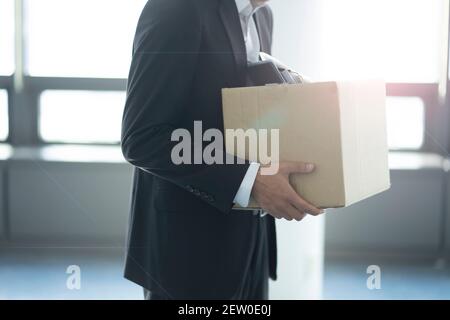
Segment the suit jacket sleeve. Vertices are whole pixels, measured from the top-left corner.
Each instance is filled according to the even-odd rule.
[[[127,97],[122,126],[122,150],[126,160],[135,166],[149,173],[169,181],[192,193],[223,212],[229,212],[233,204],[233,199],[248,168],[248,164],[176,165],[171,161],[171,151],[176,142],[171,142],[171,136],[185,113],[190,96],[201,44],[202,30],[201,18],[194,4],[186,0],[153,0],[148,2],[141,16],[137,29],[134,43],[132,63],[128,80]]]

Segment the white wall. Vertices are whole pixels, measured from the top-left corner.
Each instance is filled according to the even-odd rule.
[[[318,55],[321,45],[319,37],[321,33],[321,17],[320,10],[322,0],[271,0],[270,5],[274,14],[274,34],[273,55],[299,72],[306,76],[314,78],[319,73],[319,59]]]
[[[316,218],[314,217],[308,217],[300,222],[277,221],[278,264],[278,281],[270,283],[270,299],[320,299],[322,295],[323,267],[324,259],[324,216]]]
[[[278,259],[278,266],[279,280],[271,283],[270,292],[271,299],[320,299],[322,290],[324,246],[324,231],[325,221],[324,217],[316,218],[309,217],[300,223],[283,221],[277,221]],[[316,2],[312,0],[272,0],[271,5],[274,15],[274,34],[273,55],[296,70],[306,75],[313,75],[317,61],[314,56],[318,48],[318,44],[315,39],[315,33],[319,25]]]

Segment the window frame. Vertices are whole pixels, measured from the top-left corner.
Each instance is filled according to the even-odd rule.
[[[38,131],[40,94],[46,90],[74,90],[97,91],[126,91],[127,79],[109,78],[77,78],[55,77],[39,77],[27,75],[26,70],[25,52],[26,48],[24,33],[24,0],[15,0],[15,59],[16,66],[14,75],[8,76],[0,76],[0,89],[6,89],[8,93],[8,109],[9,133],[6,142],[14,146],[25,145],[33,145],[37,146],[65,144],[94,145],[119,145],[115,143],[80,143],[48,142],[41,139]],[[398,97],[420,97],[424,102],[425,107],[424,142],[420,149],[399,149],[394,152],[412,151],[417,152],[432,152],[448,156],[450,151],[450,140],[448,136],[450,121],[450,98],[448,93],[450,89],[450,84],[448,67],[450,39],[446,45],[445,62],[445,83],[387,83],[386,88],[387,96]],[[443,85],[447,89],[443,97],[440,89]],[[450,23],[449,23],[446,37],[449,38]]]
[[[120,91],[126,92],[127,79],[111,79],[89,78],[83,78],[35,77],[24,75],[23,80],[24,80],[23,91],[15,94],[19,101],[18,107],[22,107],[28,109],[29,113],[28,119],[17,119],[13,128],[10,120],[10,142],[13,144],[52,145],[64,145],[68,144],[75,145],[118,145],[121,143],[110,143],[98,142],[94,143],[72,142],[49,142],[42,139],[39,132],[39,123],[40,95],[47,90],[91,91],[95,92]],[[22,127],[27,125],[32,129],[27,132],[23,132]],[[15,113],[10,107],[10,112]],[[14,102],[12,108],[15,109]],[[24,103],[28,104],[25,107]]]
[[[96,91],[126,91],[127,79],[113,78],[89,78],[45,77],[30,76],[26,72],[26,65],[25,56],[26,46],[24,30],[24,0],[14,0],[15,4],[15,61],[16,67],[13,76],[0,76],[0,89],[6,89],[8,93],[9,134],[5,142],[14,146],[29,145],[27,146],[60,145],[119,145],[119,143],[80,143],[48,142],[41,139],[39,132],[39,106],[40,96],[43,91],[50,90],[73,90]]]
[[[6,91],[7,95],[7,102],[8,124],[8,132],[5,140],[0,140],[0,143],[4,142],[9,143],[10,138],[12,129],[11,128],[11,111],[13,99],[12,96],[14,91],[12,87],[12,76],[1,76],[0,74],[0,90],[2,90]]]
[[[402,98],[409,97],[415,97],[419,98],[423,101],[424,105],[425,122],[424,125],[424,139],[421,148],[417,149],[411,149],[405,148],[392,150],[394,151],[405,152],[429,152],[443,154],[443,152],[447,153],[447,150],[443,150],[446,143],[445,138],[441,129],[441,120],[445,118],[445,108],[442,107],[439,91],[439,83],[386,83],[386,91],[387,97],[398,97]]]
[[[74,91],[93,92],[97,93],[102,92],[121,92],[126,93],[127,79],[107,79],[85,78],[45,78],[27,77],[27,81],[30,81],[29,86],[35,94],[37,100],[36,105],[37,114],[36,123],[37,128],[36,132],[38,144],[51,145],[93,145],[108,146],[119,145],[121,141],[115,142],[71,142],[49,141],[43,139],[39,130],[39,123],[41,94],[45,91]]]

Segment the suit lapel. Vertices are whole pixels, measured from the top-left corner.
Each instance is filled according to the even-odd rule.
[[[237,74],[239,79],[242,83],[240,84],[245,84],[245,78],[247,62],[247,56],[244,39],[239,16],[236,5],[234,0],[221,0],[219,5],[219,9],[220,15],[229,39],[232,49],[236,67]]]

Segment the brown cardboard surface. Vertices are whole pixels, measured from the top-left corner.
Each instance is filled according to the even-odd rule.
[[[387,158],[388,154],[385,113],[385,84],[380,81],[361,81],[359,82],[330,82],[227,89],[223,89],[223,101],[224,125],[226,129],[279,129],[280,139],[280,161],[299,161],[315,163],[316,169],[313,173],[305,175],[291,175],[291,184],[298,193],[308,201],[321,208],[343,207],[364,199],[389,188],[390,184]],[[254,161],[260,160],[251,158],[245,147],[233,151],[230,141],[226,141],[227,152]],[[250,208],[257,208],[257,204],[251,200]]]

